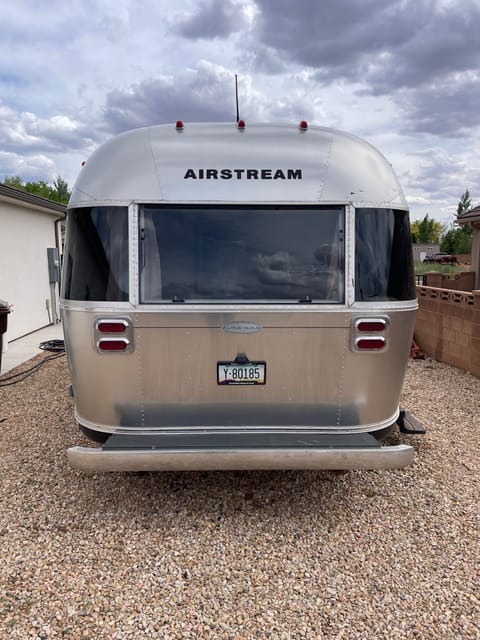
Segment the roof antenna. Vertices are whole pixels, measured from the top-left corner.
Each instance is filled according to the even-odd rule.
[[[235,74],[235,86],[236,106],[236,122],[238,123],[240,118],[239,117],[239,108],[238,91],[238,87],[237,74]]]

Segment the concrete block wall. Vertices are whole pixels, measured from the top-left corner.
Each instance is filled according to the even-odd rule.
[[[470,368],[470,372],[477,377],[480,378],[480,290],[475,290],[473,293],[474,299],[472,324],[471,347]]]
[[[465,370],[480,378],[480,290],[469,292],[425,286],[418,286],[417,290],[419,306],[415,329],[415,339],[422,351],[433,358]]]
[[[447,289],[459,291],[465,291],[469,292],[473,290],[475,281],[475,272],[470,271],[460,272],[452,276],[447,275],[434,271],[424,273],[424,285],[431,287]]]

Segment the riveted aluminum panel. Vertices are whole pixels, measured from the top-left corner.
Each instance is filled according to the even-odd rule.
[[[183,130],[177,131],[174,125],[161,125],[129,131],[112,139],[97,149],[82,169],[72,193],[69,207],[86,206],[93,204],[129,204],[133,202],[294,202],[352,202],[356,205],[407,208],[401,188],[390,164],[373,146],[355,136],[332,129],[311,126],[305,132],[292,125],[249,125],[242,132],[233,124],[186,124]],[[207,177],[207,170],[217,172],[216,177]]]
[[[131,312],[134,348],[131,353],[98,353],[95,342],[95,315],[88,311],[65,310],[72,380],[75,391],[77,417],[81,424],[108,432],[136,430],[152,432],[168,429],[230,429],[315,427],[329,432],[368,431],[387,426],[396,420],[400,393],[413,330],[414,310],[390,311],[386,350],[381,352],[356,352],[352,347],[352,313],[346,311],[287,313],[270,314],[266,311],[199,314],[172,313],[167,316],[161,312]],[[267,384],[263,386],[221,386],[217,384],[216,367],[218,361],[233,361],[240,354],[246,354],[249,360],[267,362]],[[231,333],[222,329],[225,323],[243,320],[253,322],[263,328],[253,333]],[[369,317],[363,308],[357,316]]]

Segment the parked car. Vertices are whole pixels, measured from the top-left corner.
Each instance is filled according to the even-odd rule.
[[[440,253],[435,253],[431,255],[427,255],[422,262],[426,263],[430,263],[451,264],[458,264],[457,256],[446,253],[438,252]]]

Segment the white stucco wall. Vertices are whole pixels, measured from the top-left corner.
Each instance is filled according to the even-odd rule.
[[[423,259],[428,255],[434,254],[440,251],[439,244],[425,244],[413,243],[413,254],[415,262],[423,262]]]
[[[48,270],[47,247],[55,247],[55,212],[33,210],[24,203],[19,201],[18,205],[11,202],[0,199],[0,298],[13,305],[13,312],[8,315],[7,337],[9,341],[48,325],[49,317],[45,301],[50,299],[50,288]]]

